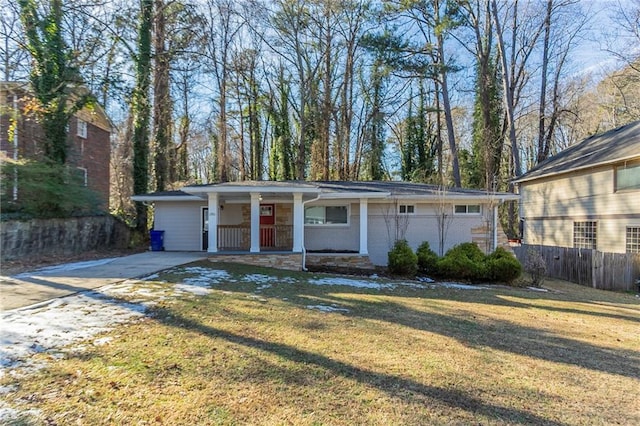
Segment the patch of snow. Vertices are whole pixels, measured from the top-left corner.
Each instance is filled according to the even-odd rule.
[[[261,274],[248,274],[243,276],[242,280],[244,281],[253,282],[257,284],[272,283],[278,281],[278,278],[272,276]]]
[[[315,279],[309,280],[309,283],[315,285],[343,286],[347,286],[360,288],[379,289],[391,288],[395,288],[395,286],[391,284],[377,283],[364,280],[359,280],[347,278],[333,277],[328,278]]]
[[[31,272],[27,272],[15,275],[16,278],[20,278],[29,277],[35,274],[64,272],[69,271],[91,267],[103,265],[112,262],[118,258],[107,258],[96,260],[70,263],[41,268]]]
[[[0,395],[5,394],[16,391],[17,390],[17,386],[15,385],[11,385],[7,386],[0,386]]]
[[[314,310],[318,310],[322,312],[349,312],[349,310],[344,308],[340,308],[335,305],[328,306],[326,305],[307,305],[306,308],[309,309]]]
[[[228,280],[230,276],[227,271],[221,270],[214,270],[201,267],[189,267],[184,269],[185,273],[196,275],[195,276],[183,279],[183,284],[192,285],[200,287],[208,287],[214,284],[218,284],[223,280]]]
[[[149,281],[154,280],[157,278],[159,278],[159,274],[157,273],[156,273],[140,278],[140,280],[145,281]]]
[[[20,366],[33,371],[40,367],[30,360],[31,356],[37,353],[45,352],[54,354],[66,346],[80,340],[86,340],[99,333],[110,330],[113,326],[143,316],[146,308],[139,304],[118,302],[101,293],[91,291],[56,299],[45,305],[39,305],[33,308],[19,309],[2,313],[0,317],[2,326],[0,338],[0,366],[2,370]],[[4,375],[4,371],[0,371],[0,376]]]
[[[526,288],[529,290],[539,292],[548,292],[549,290],[544,288],[536,287],[532,287],[530,286]]]
[[[205,295],[209,294],[212,290],[208,287],[208,283],[194,282],[189,283],[175,284],[173,287],[175,291],[183,293],[190,293],[196,295]]]
[[[5,403],[0,402],[0,424],[12,424],[12,422],[17,422],[21,420],[31,419],[38,418],[41,414],[41,411],[32,409],[24,411],[19,411],[12,408]],[[15,423],[18,424],[23,424],[21,423]]]
[[[99,338],[94,340],[93,343],[93,345],[97,346],[101,346],[106,344],[112,341],[114,339],[111,337],[102,337],[104,338]]]
[[[419,277],[416,279],[420,282],[425,283],[433,283],[436,281],[428,277]]]
[[[379,277],[378,275],[374,273],[375,274],[370,275],[370,277],[368,278],[373,279],[378,279]]]
[[[479,285],[470,285],[452,282],[439,282],[431,286],[433,288],[442,287],[454,289],[465,290],[474,290],[487,289],[487,287]]]

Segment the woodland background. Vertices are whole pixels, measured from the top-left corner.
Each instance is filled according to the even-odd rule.
[[[640,119],[640,0],[610,1],[564,0],[402,0],[380,1],[330,0],[65,0],[0,0],[0,69],[3,81],[32,81],[44,121],[54,128],[78,108],[98,101],[113,121],[111,211],[146,227],[146,207],[130,202],[131,194],[176,189],[188,183],[209,183],[249,179],[350,180],[402,180],[493,190],[511,190],[510,180],[557,152],[586,137]],[[52,162],[65,164],[64,144],[44,149]],[[85,84],[94,96],[69,98],[70,86]]]

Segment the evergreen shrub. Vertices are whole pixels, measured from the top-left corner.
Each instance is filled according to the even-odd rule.
[[[391,274],[406,276],[413,276],[416,274],[418,266],[418,260],[416,255],[408,244],[406,240],[397,240],[392,249],[388,254],[388,269]]]
[[[432,250],[430,248],[429,242],[425,241],[420,245],[416,251],[418,266],[419,271],[425,273],[435,273],[438,260],[438,255]]]
[[[486,278],[491,281],[503,282],[509,284],[516,280],[522,274],[522,266],[513,254],[501,247],[499,247],[486,258]]]

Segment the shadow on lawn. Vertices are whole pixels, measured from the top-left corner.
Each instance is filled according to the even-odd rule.
[[[364,301],[357,301],[357,311],[352,315],[395,323],[423,331],[431,332],[453,338],[468,345],[489,347],[503,351],[536,358],[547,361],[572,365],[593,370],[634,378],[640,377],[640,353],[630,350],[607,349],[583,342],[554,335],[533,327],[528,327],[501,320],[494,320],[484,324],[474,320],[473,314],[469,312],[468,319],[443,314],[421,312],[390,301],[372,303]],[[333,296],[333,303],[349,302],[354,303],[354,299],[344,299]]]
[[[640,377],[640,355],[637,351],[603,348],[580,341],[551,334],[537,328],[519,325],[506,321],[497,320],[484,324],[474,320],[471,312],[467,318],[431,312],[422,312],[388,300],[372,302],[351,298],[343,298],[338,295],[342,290],[339,286],[306,288],[302,285],[295,285],[297,297],[289,299],[288,303],[305,306],[320,295],[323,303],[349,306],[350,310],[342,315],[385,321],[453,338],[468,345],[486,347],[552,362],[567,364],[598,371],[634,378]],[[463,303],[469,302],[523,309],[533,309],[548,310],[575,314],[594,315],[617,319],[637,321],[637,318],[620,315],[602,314],[567,308],[558,308],[526,303],[501,298],[491,291],[489,299],[485,295],[467,300],[459,297],[455,299]],[[395,295],[379,291],[360,288],[349,289],[349,294],[375,295],[384,297]],[[449,300],[444,293],[434,291],[424,300]],[[407,292],[399,297],[425,297],[425,292]]]
[[[424,398],[434,400],[454,408],[462,409],[472,413],[503,421],[530,424],[563,425],[564,423],[553,421],[522,410],[490,404],[460,391],[427,385],[411,380],[392,375],[372,371],[361,368],[332,359],[323,355],[303,350],[286,344],[271,342],[257,338],[245,336],[214,328],[177,314],[170,310],[162,308],[151,309],[154,318],[168,326],[179,327],[194,331],[211,338],[222,339],[232,343],[271,353],[296,363],[311,364],[327,370],[335,374],[375,387],[391,396],[404,400],[410,403],[425,403]]]

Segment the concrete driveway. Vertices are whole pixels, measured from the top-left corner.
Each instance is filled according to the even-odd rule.
[[[24,307],[87,290],[93,289],[129,279],[142,277],[172,267],[204,259],[208,256],[203,252],[146,252],[123,257],[67,264],[44,268],[36,271],[24,273],[9,277],[0,276],[0,310],[4,311]]]

